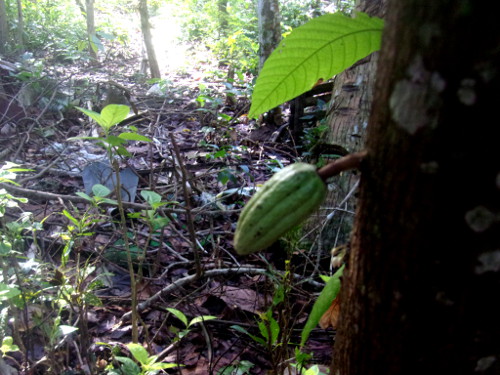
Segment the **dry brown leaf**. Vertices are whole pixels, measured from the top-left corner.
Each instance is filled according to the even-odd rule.
[[[326,329],[330,327],[335,328],[337,327],[340,309],[340,299],[338,295],[337,298],[332,301],[332,303],[326,312],[324,313],[319,322],[319,326],[323,329]]]
[[[258,295],[254,290],[250,289],[245,289],[236,287],[228,286],[223,286],[218,297],[224,301],[230,308],[236,308],[256,314],[260,313],[264,307],[264,298]]]

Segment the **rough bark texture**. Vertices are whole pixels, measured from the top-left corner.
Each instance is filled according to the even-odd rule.
[[[279,4],[278,0],[259,0],[257,5],[258,9],[259,37],[260,48],[259,57],[259,70],[261,69],[265,61],[281,40],[281,30],[280,21]]]
[[[87,33],[89,41],[89,53],[92,59],[96,61],[98,57],[96,51],[93,46],[93,41],[92,41],[96,34],[95,23],[94,0],[86,0],[86,13]]]
[[[331,374],[353,375],[434,374],[500,374],[500,334],[498,298],[500,265],[499,220],[500,171],[496,122],[500,84],[500,42],[497,14],[487,11],[489,2],[474,0],[445,0],[424,4],[416,0],[393,0],[389,6],[386,28],[379,64],[373,114],[370,120],[367,148],[368,156],[362,172],[358,213],[353,236],[351,254],[344,277],[341,295],[342,304]]]
[[[323,141],[330,145],[335,145],[347,152],[355,152],[360,150],[364,147],[368,120],[371,108],[372,95],[378,56],[375,52],[334,78],[332,94],[327,120],[328,129]],[[350,191],[356,188],[359,178],[354,171],[331,179],[330,190],[323,206],[328,209],[322,211],[310,221],[309,226],[323,228],[320,232],[318,246],[321,254],[335,246],[346,244],[349,239],[353,224],[355,205],[356,201],[353,194],[346,200]],[[371,16],[384,17],[386,0],[361,0],[357,6],[357,10],[365,12]],[[338,208],[342,210],[335,210],[328,221],[325,216],[332,213],[331,208]]]
[[[17,23],[17,33],[16,37],[18,46],[21,50],[24,50],[24,36],[23,38],[24,30],[24,21],[22,1],[21,0],[17,0],[17,12],[18,16]]]
[[[0,53],[4,53],[6,49],[6,45],[8,40],[8,23],[6,9],[6,5],[4,0],[0,0]]]
[[[141,21],[141,28],[143,35],[151,76],[151,78],[161,78],[161,74],[155,52],[152,37],[151,28],[149,20],[149,13],[148,9],[147,0],[140,0],[139,5],[139,9]]]

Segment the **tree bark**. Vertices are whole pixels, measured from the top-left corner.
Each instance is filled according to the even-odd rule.
[[[96,37],[95,23],[94,0],[86,0],[86,14],[87,34],[89,42],[89,52],[90,56],[93,61],[97,61],[98,59],[96,45],[93,39]]]
[[[22,8],[22,2],[21,0],[17,0],[17,11],[18,15],[17,34],[17,43],[20,50],[24,50],[24,36],[23,38],[24,32],[24,18]]]
[[[140,0],[139,5],[139,9],[141,21],[141,28],[143,35],[146,51],[148,58],[148,62],[152,79],[153,78],[161,78],[161,75],[153,43],[150,23],[149,20],[149,13],[148,9],[147,0]]]
[[[416,0],[393,0],[390,4],[379,64],[373,111],[368,129],[367,158],[362,171],[358,212],[349,260],[344,276],[341,294],[342,304],[331,374],[353,375],[434,374],[500,374],[500,309],[497,302],[500,285],[499,194],[500,184],[498,138],[492,134],[500,85],[500,39],[497,27],[497,14],[488,11],[489,2],[473,0],[444,0],[425,4]]]
[[[6,7],[5,0],[0,0],[0,53],[5,53],[6,51],[6,47],[8,40],[8,23]]]
[[[378,52],[376,52],[334,77],[332,95],[329,106],[327,119],[328,129],[321,142],[327,144],[325,154],[331,154],[331,150],[336,148],[347,153],[359,151],[364,148],[366,137],[366,132],[373,96],[373,89],[378,58]],[[333,247],[346,244],[349,240],[353,225],[356,199],[351,190],[356,189],[360,176],[355,172],[345,173],[330,180],[330,190],[322,207],[336,208],[341,210],[322,210],[308,222],[308,228],[323,228],[319,231],[311,232],[320,240],[316,243],[318,253],[323,254]],[[356,10],[365,12],[371,16],[384,17],[387,0],[360,0],[357,5]],[[321,150],[323,146],[315,148]],[[330,215],[328,220],[326,215]]]
[[[259,64],[258,69],[261,70],[266,60],[277,46],[281,40],[281,20],[278,0],[258,0],[257,5],[257,10],[259,33],[259,42],[260,46],[259,53]],[[266,113],[266,123],[270,125],[282,125],[282,108],[279,106]]]
[[[257,5],[258,11],[259,41],[260,46],[259,57],[259,71],[260,71],[265,61],[281,40],[281,27],[280,23],[279,0],[259,0]]]

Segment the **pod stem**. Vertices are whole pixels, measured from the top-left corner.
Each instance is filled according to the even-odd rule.
[[[349,154],[343,157],[329,163],[318,170],[318,174],[322,180],[326,182],[328,178],[335,176],[341,173],[341,172],[353,169],[358,169],[361,163],[367,154],[366,150],[358,152]]]

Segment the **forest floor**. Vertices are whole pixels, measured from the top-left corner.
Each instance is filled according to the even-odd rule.
[[[10,305],[9,316],[15,318],[9,330],[20,350],[4,358],[5,366],[22,374],[112,374],[130,353],[125,344],[132,342],[131,305],[131,281],[124,241],[127,235],[137,283],[139,342],[162,362],[180,365],[164,371],[182,374],[235,374],[300,373],[291,368],[303,325],[323,284],[318,275],[329,273],[329,254],[318,256],[311,249],[315,238],[290,235],[270,250],[258,255],[239,257],[233,250],[232,239],[239,213],[256,186],[265,182],[275,170],[300,158],[304,150],[289,134],[286,127],[259,125],[245,116],[249,108],[248,83],[253,77],[240,77],[228,84],[226,67],[214,65],[209,57],[196,55],[191,66],[164,74],[162,81],[154,85],[137,72],[141,62],[139,57],[118,54],[98,66],[52,65],[51,77],[63,87],[71,86],[74,103],[82,107],[98,110],[112,87],[130,95],[130,101],[137,109],[116,130],[135,129],[153,142],[129,141],[126,147],[131,156],[119,158],[120,168],[129,168],[139,177],[135,204],[127,207],[126,235],[120,223],[120,216],[114,205],[93,206],[76,194],[85,190],[82,175],[84,168],[91,163],[107,160],[105,152],[95,141],[70,137],[99,136],[99,129],[91,119],[76,109],[50,110],[50,102],[58,96],[44,94],[49,101],[38,101],[22,113],[9,112],[15,121],[2,120],[0,127],[0,160],[14,162],[31,171],[18,173],[17,186],[8,188],[13,195],[30,199],[19,206],[39,224],[36,231],[27,230],[22,254],[2,258],[3,273],[15,268],[24,300],[22,304]],[[333,331],[318,329],[313,331],[304,351],[313,355],[309,363],[326,365],[330,361]],[[164,203],[148,221],[143,191],[156,191]],[[180,311],[189,319],[212,316],[188,327],[168,308]],[[13,208],[6,211],[6,222],[20,221],[21,210]],[[198,258],[203,272],[201,277],[195,278]],[[269,325],[263,330],[270,315],[280,328]],[[264,337],[269,331],[274,337],[266,341]]]

